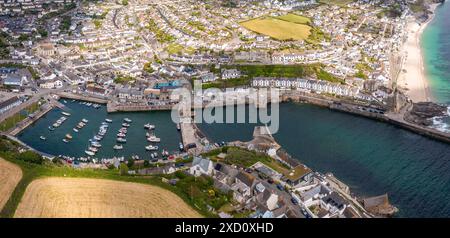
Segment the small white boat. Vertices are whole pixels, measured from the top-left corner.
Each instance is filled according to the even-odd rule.
[[[86,149],[85,153],[90,156],[94,156],[96,154],[94,152],[87,150]]]
[[[97,136],[92,137],[96,140],[99,141],[103,139],[101,136],[95,135]]]
[[[46,137],[42,136],[40,136],[41,141],[42,140],[46,140]]]
[[[54,127],[50,126],[47,128],[51,131],[54,131],[56,129]]]
[[[145,124],[144,127],[146,129],[152,130],[155,129],[155,126],[151,124],[147,123],[149,124]]]
[[[126,143],[126,139],[119,137],[118,139],[117,137],[117,142],[122,143]]]
[[[127,123],[123,123],[122,126],[125,127],[129,127],[131,125]]]
[[[74,138],[69,134],[66,134],[65,137],[70,140],[70,139]]]
[[[89,151],[96,152],[98,151],[98,148],[94,147],[89,147]]]
[[[74,133],[75,132],[79,132],[80,131],[76,128],[73,128]]]
[[[88,120],[84,118],[82,120],[83,123],[88,123]]]
[[[63,142],[68,143],[70,141],[68,140],[64,138],[65,139],[62,139]]]
[[[183,142],[182,144],[180,141],[179,146],[180,151],[183,151],[184,149]]]
[[[126,137],[126,134],[122,133],[118,133],[117,136],[118,137]]]
[[[123,148],[123,146],[121,145],[115,145],[113,148],[113,149],[118,150],[124,149]]]
[[[158,142],[160,142],[160,138],[157,137],[153,135],[152,135],[146,139],[150,142],[160,143]]]
[[[133,121],[131,119],[127,118],[126,118],[123,120],[127,123],[131,123]]]
[[[176,126],[178,131],[182,130],[181,129],[180,123],[178,123],[177,126]]]
[[[108,123],[112,123],[112,120],[110,119],[106,119],[104,120]]]
[[[90,144],[94,147],[100,148],[101,146],[101,144],[97,142],[93,142]]]
[[[62,112],[60,113],[66,116],[71,116],[71,114],[66,112]]]
[[[153,151],[158,150],[158,146],[149,145],[144,148],[149,151]]]

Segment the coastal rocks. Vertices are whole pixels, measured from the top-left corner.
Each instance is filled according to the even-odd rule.
[[[384,217],[390,217],[394,215],[398,210],[397,208],[389,203],[388,194],[372,197],[370,197],[362,200],[361,202],[366,210],[375,215],[375,216]]]
[[[442,105],[437,104],[432,102],[420,102],[418,103],[414,103],[413,106],[412,110],[411,110],[405,114],[404,119],[408,122],[420,125],[427,126],[431,126],[433,123],[432,118],[445,116],[447,112],[447,107]]]

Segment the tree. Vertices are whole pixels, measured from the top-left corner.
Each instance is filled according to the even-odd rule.
[[[16,159],[32,163],[38,164],[42,164],[44,160],[41,155],[37,154],[36,152],[30,151],[26,151],[17,155]]]
[[[134,160],[133,159],[129,159],[127,162],[127,164],[128,168],[132,168],[134,165]]]
[[[120,174],[121,176],[128,175],[128,167],[125,163],[121,163],[119,168],[120,172]]]

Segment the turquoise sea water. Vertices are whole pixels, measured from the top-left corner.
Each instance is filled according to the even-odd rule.
[[[88,148],[90,138],[97,134],[99,127],[104,120],[108,118],[113,120],[104,139],[101,141],[102,147],[96,155],[97,158],[110,158],[114,156],[124,156],[129,157],[133,155],[138,155],[144,159],[149,159],[149,152],[146,152],[145,147],[150,143],[146,141],[146,130],[144,130],[144,125],[150,123],[156,125],[155,135],[161,138],[161,143],[157,144],[160,150],[165,149],[171,151],[177,151],[179,143],[181,139],[180,134],[176,129],[176,124],[172,123],[170,112],[117,113],[107,114],[105,105],[98,109],[79,104],[78,102],[72,102],[68,100],[66,104],[67,110],[71,115],[61,126],[53,131],[48,130],[48,126],[52,125],[59,117],[63,116],[60,109],[54,109],[48,113],[34,124],[18,135],[19,139],[40,151],[54,155],[65,155],[77,157],[86,156],[84,152]],[[116,136],[125,117],[131,118],[132,122],[127,134],[127,143],[123,144],[124,150],[115,151],[113,147],[116,143]],[[72,130],[83,117],[89,120],[88,124],[77,133]],[[67,133],[71,134],[74,138],[68,143],[61,142]],[[44,141],[39,138],[42,135],[48,139]]]
[[[447,2],[437,8],[435,17],[427,26],[422,35],[421,44],[424,60],[424,65],[430,88],[433,99],[437,102],[446,104],[450,106],[450,3]],[[437,124],[440,128],[450,130],[450,118],[446,117],[437,121]]]

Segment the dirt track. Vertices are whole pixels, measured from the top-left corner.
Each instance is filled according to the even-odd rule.
[[[198,213],[175,194],[160,187],[142,184],[99,179],[67,178],[45,178],[33,181],[27,188],[25,193],[15,213],[15,217],[99,217],[111,217],[115,218],[128,217],[161,217],[165,218],[170,217],[201,217]]]
[[[22,170],[17,166],[1,158],[0,159],[0,210],[2,210],[5,204],[14,190],[16,186],[22,177]]]

